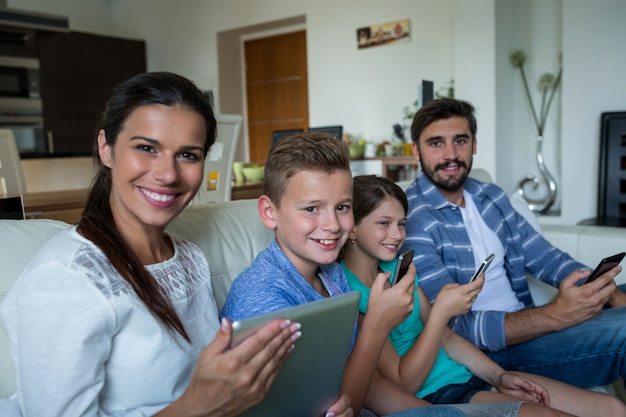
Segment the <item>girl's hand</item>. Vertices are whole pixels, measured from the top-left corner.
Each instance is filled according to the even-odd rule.
[[[526,401],[529,401],[545,405],[546,406],[550,406],[550,400],[548,391],[544,388],[535,382],[525,378],[512,372],[503,372],[500,376],[497,386],[495,386],[498,392],[514,396]]]
[[[438,294],[432,307],[431,314],[439,314],[444,315],[447,321],[453,317],[467,313],[476,299],[484,284],[485,277],[483,272],[475,280],[470,283],[464,285],[456,284],[448,284],[444,285]]]
[[[227,319],[223,319],[218,333],[213,341],[200,352],[189,386],[182,397],[157,416],[207,415],[225,417],[238,415],[264,398],[277,375],[280,367],[288,356],[295,342],[300,336],[300,325],[284,319],[274,320],[232,349],[228,350],[232,331],[231,322]]]
[[[414,306],[415,284],[416,271],[415,266],[411,264],[405,276],[401,279],[391,288],[386,288],[390,274],[388,273],[378,273],[371,289],[367,312],[368,320],[376,319],[381,329],[386,334],[406,319],[412,311]]]

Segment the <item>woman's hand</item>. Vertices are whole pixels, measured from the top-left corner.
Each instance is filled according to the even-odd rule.
[[[354,412],[350,406],[350,399],[346,394],[342,394],[338,400],[329,408],[325,416],[326,417],[354,417]]]
[[[456,284],[448,284],[444,285],[438,294],[432,307],[430,315],[439,314],[445,316],[445,322],[453,317],[467,313],[476,299],[484,284],[485,277],[483,272],[475,280],[470,283],[464,285]]]
[[[265,397],[281,366],[292,349],[294,343],[300,336],[300,325],[284,319],[274,320],[232,349],[228,350],[232,332],[231,322],[227,319],[223,319],[218,333],[213,341],[200,352],[189,386],[182,396],[169,407],[156,415],[161,416],[198,416],[225,417],[236,416],[253,405],[258,403]]]
[[[500,376],[498,383],[495,387],[498,392],[514,396],[523,400],[550,406],[550,400],[548,391],[537,383],[512,372],[503,372]]]

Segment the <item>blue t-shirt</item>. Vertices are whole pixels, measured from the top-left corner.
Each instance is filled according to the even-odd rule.
[[[447,385],[467,382],[473,376],[464,365],[459,364],[451,359],[441,346],[438,355],[431,371],[420,389],[416,392],[416,396],[422,398]],[[424,327],[420,319],[420,302],[417,292],[417,277],[414,301],[414,309],[407,319],[391,331],[388,337],[397,352],[401,357],[405,355],[417,340]],[[370,294],[370,288],[363,284],[353,272],[341,260],[340,265],[344,270],[347,280],[352,290],[361,292],[359,311],[365,315]],[[393,273],[397,260],[390,261],[380,261],[379,266],[382,271]]]
[[[314,301],[325,298],[316,291],[300,273],[283,252],[274,239],[270,246],[258,254],[252,265],[234,280],[221,313],[219,317],[227,317],[234,321]],[[320,265],[318,273],[326,289],[331,296],[347,293],[351,291],[342,268],[336,262],[326,265]],[[353,336],[352,347],[356,338],[356,324]]]

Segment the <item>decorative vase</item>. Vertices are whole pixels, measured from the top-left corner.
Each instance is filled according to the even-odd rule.
[[[523,198],[527,203],[530,210],[537,213],[546,213],[554,203],[557,195],[557,185],[554,178],[548,170],[545,165],[543,154],[543,136],[539,135],[537,138],[536,159],[538,168],[542,178],[539,178],[532,174],[528,174],[522,179],[521,179],[515,192]],[[527,190],[531,189],[536,192],[542,182],[545,186],[545,196],[542,198],[534,198],[528,195]]]

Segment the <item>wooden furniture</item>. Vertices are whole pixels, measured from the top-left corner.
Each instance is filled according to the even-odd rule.
[[[397,181],[397,171],[398,167],[402,167],[403,170],[405,165],[419,167],[419,162],[411,155],[407,155],[403,156],[382,157],[370,158],[363,158],[367,160],[370,159],[377,159],[382,161],[383,171],[383,176],[392,180]]]
[[[80,218],[88,192],[88,189],[78,189],[76,190],[71,190],[31,193],[27,193],[23,195],[25,215],[27,219],[34,219],[41,218],[59,220],[72,224],[76,224]]]
[[[255,199],[262,195],[263,182],[255,182],[249,183],[243,182],[245,183],[237,183],[232,187],[231,198],[233,200],[251,199]]]
[[[394,181],[400,181],[414,178],[417,174],[419,167],[419,161],[415,160],[412,155],[402,155],[404,156],[381,157],[365,157],[354,161],[364,160],[362,161],[379,161],[382,165],[382,170],[381,175]]]

